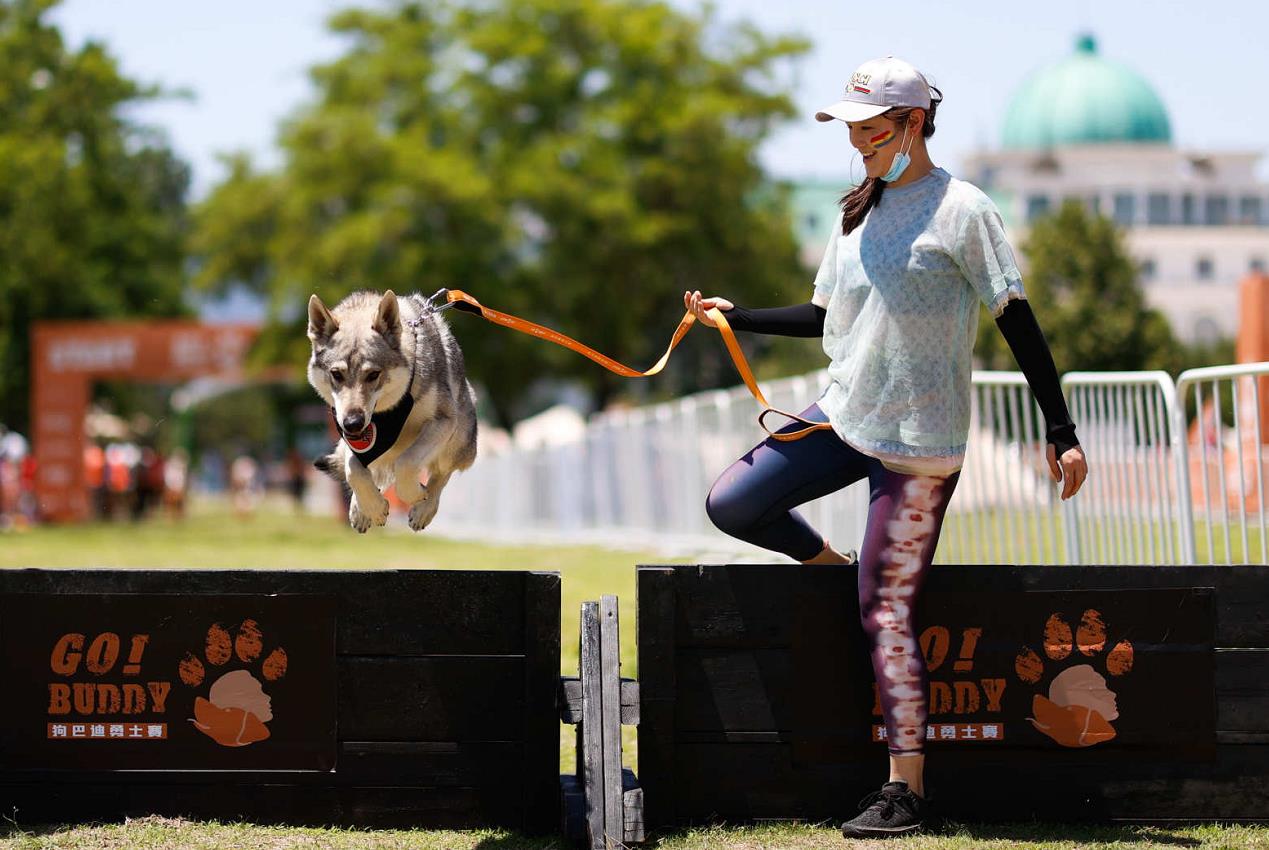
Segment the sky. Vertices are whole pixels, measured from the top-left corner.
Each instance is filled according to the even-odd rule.
[[[956,174],[961,158],[973,150],[997,147],[1004,114],[1015,92],[1030,73],[1071,53],[1079,33],[1093,32],[1102,55],[1133,68],[1156,88],[1170,114],[1174,143],[1185,149],[1269,151],[1269,48],[1269,3],[1262,0],[1207,0],[1201,3],[1157,0],[1071,0],[1062,4],[1029,0],[909,0],[893,3],[828,0],[713,0],[722,21],[749,20],[768,32],[802,34],[814,47],[788,72],[799,116],[773,134],[760,152],[762,163],[775,175],[792,178],[841,178],[852,166],[844,128],[815,122],[814,111],[837,100],[853,68],[869,59],[891,54],[906,59],[931,76],[945,95],[930,148],[933,159]],[[93,38],[105,43],[130,78],[190,92],[192,97],[146,105],[134,111],[138,121],[165,129],[176,152],[193,167],[193,199],[201,198],[224,175],[217,154],[245,150],[267,167],[280,163],[274,142],[279,122],[313,95],[306,69],[339,56],[344,44],[325,31],[326,16],[354,0],[218,0],[214,3],[162,0],[66,0],[51,15],[73,47]],[[696,11],[700,0],[671,0],[678,7]],[[1269,177],[1269,163],[1262,163],[1261,174]]]

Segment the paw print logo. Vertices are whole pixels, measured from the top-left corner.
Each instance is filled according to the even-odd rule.
[[[1099,611],[1089,609],[1084,611],[1079,625],[1073,635],[1071,627],[1058,612],[1051,615],[1045,625],[1043,651],[1049,661],[1063,663],[1064,668],[1053,677],[1046,696],[1038,693],[1033,696],[1031,724],[1064,747],[1086,747],[1112,740],[1116,734],[1111,722],[1119,717],[1116,696],[1097,667],[1102,667],[1111,678],[1122,676],[1132,670],[1134,655],[1132,644],[1124,638],[1106,653],[1106,626]],[[1037,685],[1046,674],[1046,662],[1030,647],[1024,647],[1015,659],[1015,672],[1020,680],[1031,685]],[[1087,663],[1071,664],[1086,659]]]
[[[229,670],[216,677],[209,689],[208,698],[196,697],[192,722],[196,728],[223,746],[234,747],[244,746],[269,738],[270,732],[265,724],[272,720],[271,699],[251,670],[264,652],[263,636],[256,620],[245,619],[234,636],[218,622],[209,627],[202,659],[189,651],[179,664],[179,678],[189,687],[200,687],[207,678],[209,669],[214,674],[235,659],[248,667]],[[265,681],[274,682],[286,675],[287,657],[285,650],[278,646],[260,663],[259,673]]]

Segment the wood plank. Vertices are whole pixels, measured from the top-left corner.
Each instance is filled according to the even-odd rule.
[[[628,845],[645,842],[645,825],[643,811],[643,792],[632,770],[623,767],[622,774],[623,837],[623,843]]]
[[[520,742],[479,742],[347,741],[340,745],[338,765],[331,779],[339,785],[374,785],[378,786],[413,785],[432,787],[485,787],[519,791],[525,777],[524,750]]]
[[[336,652],[344,654],[390,655],[479,653],[484,654],[521,654],[524,648],[523,600],[527,573],[519,571],[435,570],[236,570],[0,569],[0,593],[162,593],[327,594],[338,599]]]
[[[582,690],[580,678],[560,676],[558,690],[559,718],[561,723],[577,725],[582,722],[581,711]]]
[[[677,697],[675,705],[675,727],[679,734],[700,731],[755,732],[793,729],[795,725],[795,715],[791,701],[795,693],[791,653],[786,649],[724,649],[689,647],[680,649],[675,662]]]
[[[342,657],[337,659],[339,736],[342,741],[524,741],[524,659],[513,656],[446,656],[423,658]]]
[[[624,841],[624,819],[622,799],[621,723],[619,635],[619,622],[617,596],[604,594],[599,603],[600,690],[602,702],[601,721],[604,827],[604,847]]]
[[[1010,760],[983,757],[980,752],[941,753],[927,762],[927,785],[942,814],[958,819],[991,821],[1039,818],[1063,821],[1112,819],[1269,818],[1269,745],[1222,745],[1213,764],[1140,765],[1128,760],[1113,770],[1102,765],[1092,769],[1078,758],[1088,751],[1073,752],[1061,762],[1033,753]],[[864,762],[798,768],[789,744],[680,744],[678,752],[678,823],[743,822],[769,818],[829,819],[853,815],[855,802],[884,782],[884,750]],[[1033,782],[1000,783],[1007,770],[1011,776],[1041,777]],[[995,789],[991,795],[982,794],[984,786]]]
[[[1217,703],[1217,729],[1221,731],[1269,732],[1269,649],[1218,649],[1215,653],[1215,679]]]
[[[576,775],[560,775],[560,783],[561,831],[567,839],[579,842],[585,841],[587,831],[586,824],[584,794]]]
[[[603,715],[601,669],[599,607],[597,601],[582,602],[580,622],[580,648],[579,667],[582,686],[582,722],[580,727],[581,747],[578,753],[578,768],[585,800],[588,846],[594,850],[605,850],[605,796],[603,762]]]
[[[937,565],[929,574],[923,595],[942,592],[1062,590],[1119,590],[1132,588],[1217,587],[1218,646],[1269,646],[1269,601],[1269,571],[1269,566],[1175,566],[1065,565],[1055,566]],[[802,566],[751,564],[727,565],[684,565],[661,567],[673,571],[681,593],[676,636],[680,645],[707,647],[777,647],[791,644],[793,629],[800,616],[795,599],[799,584],[808,581],[827,588],[835,596],[847,601],[856,591],[858,566]]]
[[[201,784],[174,785],[166,782],[103,785],[72,783],[61,785],[0,785],[0,804],[7,811],[17,808],[24,824],[97,821],[114,822],[153,814],[222,820],[231,812],[233,819],[254,823],[326,826],[445,828],[512,827],[523,820],[517,797],[491,797],[478,789],[447,787],[346,788],[287,785]]]
[[[640,686],[640,724],[637,731],[640,781],[644,791],[645,823],[648,828],[673,824],[676,819],[675,723],[677,606],[674,567],[642,567],[637,568],[637,643]]]
[[[872,671],[857,644],[831,647],[827,658],[780,649],[741,650],[682,648],[676,659],[677,691],[675,721],[678,739],[715,740],[706,733],[784,733],[791,739],[801,732],[840,733],[850,718],[856,718],[860,729],[865,729],[873,706]],[[1217,730],[1269,731],[1269,650],[1219,650],[1216,655]],[[1164,733],[1178,727],[1180,720],[1161,711],[1156,722],[1148,721],[1140,730]],[[931,722],[948,722],[955,719],[944,715],[932,717]],[[1010,681],[1005,689],[1022,687],[1021,683]],[[811,714],[807,707],[822,709]],[[828,666],[835,658],[839,667]],[[849,664],[851,655],[860,656]]]
[[[558,692],[560,722],[568,724],[579,724],[581,720],[581,685],[579,677],[560,677]],[[621,713],[621,725],[639,726],[639,682],[633,679],[623,678],[620,683]]]
[[[1269,565],[1228,565],[1216,569],[1215,579],[1218,595],[1218,622],[1217,643],[1218,647],[1261,648],[1269,647]]]
[[[802,566],[747,564],[746,565],[700,566],[689,565],[672,567],[677,592],[676,625],[676,642],[682,646],[722,648],[746,648],[788,646],[792,615],[792,590]]]
[[[522,784],[523,804],[526,819],[521,828],[531,834],[543,834],[557,829],[559,758],[559,726],[556,696],[560,666],[561,618],[561,584],[559,573],[533,572],[526,575],[523,609],[525,658],[523,668],[523,716],[524,766],[519,778]]]

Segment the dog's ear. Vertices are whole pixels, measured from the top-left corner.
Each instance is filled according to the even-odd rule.
[[[317,295],[313,293],[308,304],[308,326],[307,335],[313,341],[329,338],[338,328],[338,323]]]
[[[392,290],[387,290],[383,295],[379,304],[375,320],[372,327],[376,331],[393,342],[399,338],[401,330],[400,311],[397,297]]]

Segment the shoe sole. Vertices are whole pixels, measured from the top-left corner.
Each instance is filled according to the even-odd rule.
[[[844,825],[841,831],[844,838],[851,838],[889,837],[914,833],[922,828],[922,824],[916,824],[911,826],[892,828],[874,828],[870,829],[850,827]]]

